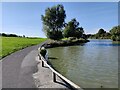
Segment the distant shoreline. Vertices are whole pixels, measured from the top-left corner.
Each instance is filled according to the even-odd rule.
[[[45,48],[49,48],[60,47],[68,46],[81,45],[85,43],[89,42],[89,40],[83,39],[78,39],[74,40],[58,40],[60,41],[52,40],[48,40],[48,42],[43,45]]]

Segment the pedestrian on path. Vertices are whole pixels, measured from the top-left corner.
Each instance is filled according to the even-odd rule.
[[[44,60],[48,60],[48,54],[46,49],[44,48],[46,47],[41,47],[40,50],[40,54],[46,59]]]

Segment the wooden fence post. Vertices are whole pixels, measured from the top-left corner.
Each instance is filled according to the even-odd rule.
[[[40,61],[41,59],[41,58],[39,54],[38,55]]]
[[[42,60],[42,67],[44,67],[44,62]]]
[[[56,75],[53,71],[53,82],[56,82]]]

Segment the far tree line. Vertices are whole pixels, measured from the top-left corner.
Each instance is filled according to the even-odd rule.
[[[0,36],[7,37],[25,37],[25,35],[21,36],[20,35],[12,34],[0,33]]]
[[[120,25],[114,27],[108,32],[107,32],[103,29],[102,28],[98,30],[99,31],[95,34],[90,34],[86,35],[90,38],[99,39],[112,39],[114,41],[120,41]]]
[[[47,8],[45,11],[45,15],[40,16],[43,18],[41,18],[43,23],[43,30],[45,33],[48,39],[49,38],[55,40],[61,40],[62,38],[66,38],[73,37],[78,39],[81,38],[85,39],[89,38],[104,39],[104,38],[106,39],[110,39],[110,38],[115,41],[120,41],[120,26],[116,26],[111,29],[110,32],[106,32],[105,30],[101,28],[101,29],[97,31],[99,32],[93,35],[91,34],[86,35],[84,32],[84,28],[83,27],[79,27],[79,23],[75,18],[71,19],[72,20],[67,23],[65,22],[66,14],[64,8],[64,6],[59,4],[50,8]]]

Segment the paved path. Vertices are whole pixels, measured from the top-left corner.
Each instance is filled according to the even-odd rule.
[[[28,47],[22,50],[16,52],[2,59],[2,61],[0,63],[0,68],[2,64],[2,70],[0,70],[0,73],[2,73],[2,75],[0,79],[1,80],[2,78],[2,83],[0,81],[0,85],[2,84],[2,88],[37,88],[37,87],[35,83],[35,79],[34,81],[33,74],[36,73],[36,74],[38,73],[40,74],[38,71],[38,63],[41,63],[36,60],[38,54],[38,50],[37,50],[41,45],[41,44],[39,45]],[[46,81],[46,79],[42,76],[43,77],[42,82]],[[34,76],[38,78],[37,76],[39,75],[34,75]],[[43,71],[42,73],[40,73],[44,75]],[[1,85],[0,87],[1,89]],[[38,87],[40,87],[39,85]],[[60,88],[59,86],[58,88]],[[40,78],[39,79],[40,81]]]
[[[22,50],[16,52],[8,56],[3,59],[2,60],[2,88],[20,88],[18,87],[27,88],[34,88],[36,87],[34,83],[33,82],[32,74],[34,71],[36,67],[37,63],[35,60],[35,55],[36,57],[37,53],[35,53],[31,55],[29,60],[25,61],[26,59],[24,60],[25,57],[33,50],[37,50],[37,48],[41,45],[38,45],[34,46],[28,47]],[[26,78],[24,77],[29,76]],[[21,84],[24,83],[26,84]],[[29,78],[29,82],[28,80]],[[25,66],[22,66],[23,65]],[[27,76],[24,76],[25,75]]]

